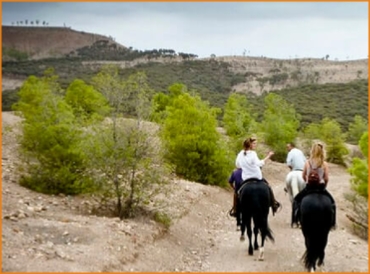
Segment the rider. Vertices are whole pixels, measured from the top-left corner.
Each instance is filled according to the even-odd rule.
[[[295,212],[294,217],[293,223],[297,223],[299,219],[299,214],[300,204],[302,200],[305,196],[311,192],[315,192],[319,191],[327,196],[331,199],[333,208],[333,218],[332,227],[335,228],[336,224],[336,207],[335,202],[331,194],[327,191],[326,187],[328,183],[329,179],[329,174],[328,165],[325,160],[325,152],[322,144],[317,143],[312,146],[311,150],[310,157],[305,163],[302,176],[306,183],[306,187],[300,192],[295,196],[294,201],[293,207]],[[309,183],[311,182],[308,179],[311,169],[316,169],[318,173],[320,181],[318,185]]]
[[[237,194],[243,181],[242,176],[242,169],[239,167],[237,167],[232,173],[229,178],[228,182],[233,189],[234,189],[233,202],[233,206],[230,212],[230,215],[237,218],[237,229],[239,228],[241,224],[240,221],[240,214],[239,209],[238,198]]]
[[[300,149],[296,148],[294,143],[292,142],[287,144],[288,155],[287,156],[286,162],[291,171],[293,171],[298,170],[303,171],[304,166],[306,161],[306,158],[304,154]]]
[[[300,149],[296,148],[294,143],[292,142],[291,142],[286,145],[288,152],[286,163],[291,171],[303,171],[304,166],[306,161],[306,158],[304,154]],[[284,188],[285,192],[288,192],[288,184],[291,180],[292,172],[287,173],[286,182],[286,187]]]
[[[275,214],[277,210],[282,205],[277,201],[276,201],[272,190],[267,181],[262,176],[261,168],[265,163],[265,161],[271,158],[274,153],[271,150],[266,157],[262,160],[259,159],[255,151],[257,144],[257,140],[254,138],[249,138],[244,141],[243,146],[243,150],[241,150],[237,156],[236,161],[236,166],[242,168],[242,174],[243,184],[252,179],[262,181],[266,183],[269,189],[270,193],[270,205],[272,209],[273,215]]]

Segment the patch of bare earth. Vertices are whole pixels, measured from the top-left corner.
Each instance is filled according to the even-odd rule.
[[[232,204],[232,192],[219,188],[176,179],[171,187],[173,189],[167,197],[171,207],[166,210],[172,218],[173,224],[167,232],[161,225],[142,217],[121,221],[117,218],[98,217],[90,214],[94,200],[86,197],[50,196],[39,194],[22,187],[18,183],[16,163],[18,159],[16,152],[17,144],[15,137],[17,132],[16,125],[21,119],[10,113],[2,112],[2,272],[87,272],[170,271],[237,272],[291,272],[304,271],[299,259],[304,252],[304,240],[300,230],[290,228],[290,202],[283,190],[287,169],[284,165],[270,161],[263,169],[264,175],[273,187],[276,197],[283,205],[283,209],[275,216],[270,215],[269,221],[275,237],[275,243],[267,242],[265,246],[265,261],[256,261],[256,256],[247,256],[247,242],[239,242],[240,232],[236,231],[235,220],[226,215]],[[338,228],[330,233],[326,254],[326,272],[368,272],[368,243],[351,233],[351,224],[345,215],[350,209],[348,202],[344,199],[343,194],[349,191],[349,177],[344,168],[334,165],[330,165],[331,177],[328,188],[336,199],[338,207]]]

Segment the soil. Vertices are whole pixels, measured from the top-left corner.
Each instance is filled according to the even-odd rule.
[[[175,178],[170,195],[167,198],[171,206],[168,210],[173,222],[168,230],[161,225],[144,217],[124,220],[93,215],[92,211],[95,200],[89,197],[51,196],[33,192],[19,185],[17,146],[16,136],[19,132],[16,125],[21,120],[11,113],[2,112],[2,272],[127,272],[131,271],[152,272],[294,272],[305,271],[300,259],[305,250],[304,239],[300,229],[290,227],[291,206],[288,197],[283,190],[285,177],[288,171],[284,164],[269,161],[263,169],[264,175],[272,186],[276,197],[283,205],[283,209],[274,216],[269,215],[269,224],[274,234],[275,242],[268,241],[265,245],[265,261],[256,261],[257,251],[253,257],[247,254],[247,241],[243,242],[239,240],[240,232],[236,231],[236,221],[227,215],[232,203],[232,191],[212,186],[208,186]],[[325,272],[368,272],[368,243],[352,233],[352,224],[345,215],[351,211],[351,206],[343,195],[350,192],[350,177],[345,168],[331,164],[328,189],[334,197],[338,206],[337,229],[330,232],[325,259]]]

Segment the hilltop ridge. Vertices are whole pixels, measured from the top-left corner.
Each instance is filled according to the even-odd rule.
[[[53,57],[62,57],[75,51],[80,48],[91,45],[98,41],[106,41],[110,44],[115,44],[120,47],[125,48],[124,46],[115,42],[112,37],[107,37],[103,35],[74,30],[68,27],[52,27],[46,26],[34,27],[6,26],[2,26],[2,35],[3,61],[14,60],[18,56],[24,56],[29,60],[34,60]]]

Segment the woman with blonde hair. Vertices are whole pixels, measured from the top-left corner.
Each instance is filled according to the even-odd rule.
[[[309,159],[306,162],[303,171],[302,176],[306,183],[306,187],[299,193],[295,196],[294,200],[293,209],[295,213],[293,222],[298,224],[299,214],[299,210],[300,204],[303,198],[307,195],[312,192],[321,192],[326,195],[330,197],[333,205],[333,213],[334,215],[332,227],[335,227],[336,211],[335,202],[331,194],[327,190],[326,188],[329,181],[329,171],[328,164],[325,160],[325,151],[323,145],[320,143],[316,143],[312,146]]]
[[[306,162],[302,174],[303,178],[310,188],[311,187],[326,188],[327,184],[329,180],[329,175],[328,165],[325,159],[325,151],[322,144],[317,143],[312,146],[310,154],[310,158]],[[317,181],[313,178],[309,177],[311,170],[316,170],[319,176],[319,181]]]

